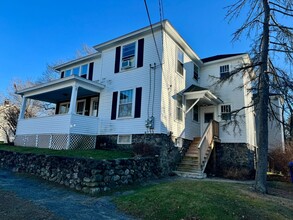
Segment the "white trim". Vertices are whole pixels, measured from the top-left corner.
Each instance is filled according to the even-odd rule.
[[[121,44],[120,59],[119,72],[124,72],[137,68],[137,64],[138,48],[138,41],[133,41],[131,42],[126,43],[122,45]],[[133,67],[127,68],[122,68],[123,51],[123,47],[128,45],[133,43],[134,43],[135,43],[135,50],[134,59],[134,63]]]
[[[118,91],[117,104],[116,115],[116,119],[129,119],[134,118],[135,102],[136,92],[136,88],[128,88],[130,89],[125,89]],[[126,90],[132,90],[133,93],[132,98],[132,105],[131,116],[121,117],[119,117],[119,109],[120,97],[120,93],[124,91],[128,91]]]
[[[85,115],[86,100],[87,99],[80,99],[82,100],[77,100],[76,105],[76,114],[78,114],[77,112],[78,104],[79,103],[83,102],[84,103],[83,108],[82,114],[79,114],[80,115]]]
[[[99,105],[99,100],[100,102],[99,98],[100,100],[99,96],[95,97],[92,97],[90,103],[90,109],[89,116],[98,117]],[[93,102],[96,101],[98,102],[98,106],[97,113],[96,115],[92,115],[93,107]]]

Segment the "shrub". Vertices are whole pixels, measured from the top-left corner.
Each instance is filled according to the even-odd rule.
[[[145,143],[138,143],[133,145],[133,151],[136,156],[153,156],[157,154],[157,152],[156,148],[149,144]]]
[[[277,148],[273,150],[273,151],[269,153],[269,163],[270,169],[272,172],[284,175],[284,176],[289,182],[289,174],[290,176],[289,170],[289,166],[288,166],[290,161],[293,161],[293,142],[289,142],[291,143],[287,143],[285,147],[285,153],[281,148]]]

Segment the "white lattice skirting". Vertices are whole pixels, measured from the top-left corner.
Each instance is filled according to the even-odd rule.
[[[95,148],[96,140],[96,136],[89,135],[73,134],[40,134],[36,135],[16,135],[16,137],[14,143],[17,146],[37,147],[40,148],[47,148],[59,150],[64,149],[93,149]]]

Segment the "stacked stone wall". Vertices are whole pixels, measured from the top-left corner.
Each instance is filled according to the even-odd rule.
[[[132,158],[128,159],[102,160],[83,159],[41,155],[30,154],[26,154],[4,151],[0,151],[0,167],[10,169],[16,172],[31,174],[42,178],[46,180],[60,184],[85,193],[96,194],[114,189],[121,186],[141,182],[146,180],[160,177],[161,171],[158,158],[140,158],[136,159]]]

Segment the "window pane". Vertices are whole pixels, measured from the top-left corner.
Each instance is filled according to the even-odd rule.
[[[84,64],[86,65],[82,65],[81,68],[81,75],[84,75],[88,73],[88,64]]]
[[[193,109],[193,120],[198,122],[198,114],[199,116],[198,111],[198,106],[194,106]]]
[[[123,46],[122,59],[124,59],[130,57],[135,56],[135,50],[136,44],[134,41],[133,43]]]
[[[121,91],[120,94],[120,104],[131,103],[132,101],[132,90],[127,90],[125,91]]]
[[[84,101],[80,101],[82,102],[78,102],[77,105],[77,109],[76,113],[82,115],[84,114]]]
[[[122,91],[120,92],[119,101],[118,117],[131,117],[132,115],[132,110],[133,94],[133,90],[125,90],[127,91]]]
[[[65,77],[67,77],[71,75],[71,69],[67,70],[65,72]]]
[[[68,113],[70,105],[69,103],[65,104],[61,104],[59,108],[59,114],[63,114]]]
[[[79,74],[80,67],[76,67],[72,70],[73,74],[74,75],[78,76]]]
[[[119,113],[118,117],[128,117],[132,116],[131,111],[132,113],[132,103],[128,104],[125,104],[119,105]]]
[[[178,56],[177,58],[183,65],[184,61],[184,56],[183,52],[179,49],[178,50]]]

